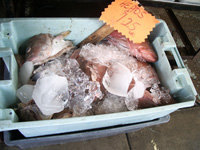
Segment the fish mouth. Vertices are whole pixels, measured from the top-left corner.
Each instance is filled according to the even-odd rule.
[[[71,32],[72,31],[68,30],[66,31],[65,31],[61,33],[58,35],[59,39],[63,39],[68,36]]]

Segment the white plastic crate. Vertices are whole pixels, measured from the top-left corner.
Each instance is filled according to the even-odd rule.
[[[19,49],[24,49],[23,45],[31,36],[41,33],[50,33],[54,35],[66,30],[71,30],[72,32],[67,38],[73,41],[76,45],[104,24],[97,19],[85,18],[31,18],[26,19],[0,19],[0,55],[3,59],[10,72],[10,80],[4,80],[0,81],[0,131],[14,130],[17,129],[26,137],[30,137],[68,132],[79,131],[104,127],[133,123],[137,123],[151,120],[165,116],[178,109],[193,106],[197,95],[196,91],[177,49],[175,43],[165,22],[161,20],[156,26],[148,38],[152,44],[159,58],[157,62],[153,63],[156,69],[162,84],[170,89],[173,96],[176,99],[177,103],[164,106],[160,106],[152,108],[148,108],[139,110],[108,114],[73,118],[50,120],[19,122],[18,123],[18,118],[12,108],[12,106],[17,104],[17,100],[15,94],[18,81],[17,69],[18,70],[14,54],[19,54]],[[171,51],[177,63],[178,69],[172,70],[166,56],[165,51]]]

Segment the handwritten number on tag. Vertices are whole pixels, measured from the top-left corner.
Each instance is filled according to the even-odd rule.
[[[135,2],[131,0],[115,0],[115,2],[112,2],[112,4],[108,6],[102,14],[100,18],[100,20],[102,20],[108,24],[116,30],[120,32],[132,41],[136,42],[134,43],[139,43],[143,42],[152,29],[155,27],[156,23],[159,23],[159,21],[155,19],[155,17],[150,14],[146,11],[145,11],[143,7],[138,6],[138,2]]]
[[[120,24],[128,28],[128,30],[132,30],[128,32],[130,33],[129,34],[132,36],[134,36],[134,34],[133,30],[135,30],[136,26],[134,25],[141,25],[137,22],[131,23],[133,22],[132,18],[128,18],[129,21],[126,23],[122,23]]]

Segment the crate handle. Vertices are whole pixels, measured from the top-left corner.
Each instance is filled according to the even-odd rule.
[[[11,48],[5,47],[6,48],[0,47],[0,57],[2,57],[9,73],[9,79],[5,78],[5,80],[1,80],[0,83],[0,108],[5,108],[9,107],[14,104],[16,103],[16,91],[18,83],[18,68],[17,63]]]
[[[174,41],[172,36],[170,35],[172,34],[166,33],[163,37],[159,37],[162,38],[162,42],[160,44],[162,45],[162,49],[165,51],[171,51],[178,67],[179,68],[185,68],[185,66],[179,53],[178,49],[177,49],[175,41]]]
[[[196,97],[197,93],[194,86],[192,81],[186,68],[184,64],[174,41],[172,37],[167,33],[163,36],[155,38],[153,42],[152,43],[153,46],[158,55],[158,61],[153,64],[161,68],[159,72],[160,76],[164,76],[162,80],[165,80],[165,78],[167,78],[171,80],[167,83],[165,83],[168,88],[170,87],[172,93],[174,93],[174,91],[177,91],[176,86],[180,88],[180,91],[183,87],[183,85],[188,85],[188,88],[190,88],[193,94],[194,97],[195,95]],[[173,53],[172,54],[177,64],[178,68],[179,69],[172,69],[170,65],[169,61],[166,55],[165,51],[169,51]],[[179,84],[178,82],[179,80]]]

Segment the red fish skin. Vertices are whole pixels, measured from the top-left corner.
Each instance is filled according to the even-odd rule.
[[[155,62],[159,59],[158,58],[156,54],[152,48],[151,48],[150,44],[147,43],[149,43],[148,40],[145,40],[145,42],[138,44],[139,43],[134,43],[128,39],[127,41],[130,51],[129,51],[132,56],[140,57],[141,56],[145,61],[150,62]],[[140,56],[137,56],[138,55]]]
[[[124,36],[116,30],[114,31],[109,35],[116,38],[122,40],[126,41],[126,37]]]
[[[132,77],[132,80],[129,86],[128,91],[129,92],[135,85],[135,81]]]
[[[95,72],[95,75],[97,75],[96,81],[100,82],[101,90],[105,95],[106,91],[103,85],[102,84],[102,80],[107,69],[107,67],[88,61],[79,55],[80,51],[80,49],[77,50],[75,50],[73,54],[72,54],[70,58],[78,59],[76,60],[80,63],[80,68],[91,78],[89,79],[93,81],[95,80],[92,80],[92,73],[91,69],[94,69],[98,72]],[[154,98],[148,90],[145,90],[144,95],[143,97],[139,99],[138,109],[139,108],[147,108],[154,107],[160,105],[166,105],[172,103],[176,102],[172,99],[167,103],[161,99],[160,102],[161,103],[155,103],[153,100]],[[138,59],[137,64],[139,70],[141,68],[145,71],[142,73],[150,75],[148,77],[152,79],[159,80],[158,76],[155,70],[149,63],[140,61]],[[135,85],[135,81],[133,78],[129,86],[128,91],[130,91]]]
[[[48,34],[38,34],[40,35],[36,35],[29,39],[27,49],[28,47],[28,50],[26,54],[26,61],[32,61],[34,63],[39,62],[44,59],[48,58],[50,55],[51,44],[51,40],[53,39],[52,35]]]
[[[148,108],[152,107],[159,106],[167,105],[176,103],[175,100],[175,98],[174,100],[172,96],[171,99],[167,101],[161,98],[160,100],[160,104],[159,102],[158,104],[153,101],[153,97],[154,98],[148,90],[145,90],[144,96],[143,97],[139,99],[138,108],[140,109],[144,108]]]
[[[146,85],[146,88],[151,87],[152,84],[158,83],[158,84],[160,83],[158,75],[156,72],[156,71],[149,63],[140,61],[138,59],[137,64],[138,68],[136,69],[141,70],[143,71],[141,72],[139,72],[142,78],[143,79],[150,84]]]
[[[144,108],[148,108],[157,106],[159,104],[157,104],[153,102],[153,98],[150,92],[146,90],[145,91],[144,96],[143,97],[139,99],[138,107],[139,109]]]
[[[101,90],[104,94],[106,90],[105,89],[103,85],[102,86],[102,81],[105,73],[108,67],[88,61],[84,58],[79,55],[80,51],[80,49],[76,49],[78,50],[75,50],[73,54],[72,54],[70,58],[75,59],[77,60],[80,66],[81,70],[87,74],[90,78],[91,81],[94,81],[92,78],[93,75],[91,70],[94,69],[98,72],[94,73],[98,76],[97,77],[95,81],[97,81],[100,83],[101,89]],[[137,63],[138,69],[143,68],[144,72],[142,73],[150,75],[149,76],[149,78],[156,78],[154,79],[159,80],[157,75],[154,69],[150,65],[149,63],[140,61],[138,59]],[[135,84],[135,80],[133,78],[129,86],[128,91],[129,91],[133,88]],[[147,92],[143,93],[146,94],[146,93]]]
[[[166,100],[161,99],[161,105],[167,105],[176,103],[175,99],[172,97],[171,98],[169,101],[169,102],[164,101]]]
[[[80,49],[76,49],[72,54],[70,57],[72,59],[77,59],[79,57]]]
[[[147,39],[142,43],[135,43],[131,41],[124,36],[116,30],[110,34],[107,38],[108,41],[115,46],[122,48],[128,49],[129,54],[139,59],[140,60],[150,62],[154,62],[158,60],[158,59],[157,55],[153,49],[150,45]]]
[[[85,73],[86,73],[86,76],[87,74],[90,78],[91,81],[91,73],[89,68],[86,67],[90,65],[90,62],[85,59],[82,57],[80,57],[79,52],[80,54],[80,49],[78,49],[74,51],[70,57],[72,59],[76,59],[80,66],[81,70]]]
[[[99,82],[101,91],[102,91],[104,94],[106,90],[105,89],[102,83],[103,78],[105,73],[107,69],[107,67],[105,66],[101,66],[103,65],[98,64],[88,61],[82,57],[78,57],[77,60],[80,66],[81,70],[87,74],[90,78],[90,80],[95,82],[95,81]],[[93,71],[91,70],[95,70],[95,74]],[[97,78],[93,78],[94,75]]]
[[[85,74],[86,72],[86,76],[87,74],[90,78],[91,81],[91,72],[89,67],[87,67],[92,65],[93,64],[82,57],[79,57],[75,60],[77,60],[80,66],[81,69]]]
[[[90,80],[95,82],[95,81],[99,82],[101,91],[104,93],[106,92],[106,91],[102,83],[103,78],[105,73],[107,69],[107,67],[87,60],[79,55],[80,51],[80,49],[76,49],[78,50],[75,50],[73,54],[69,58],[76,59],[79,64],[81,69],[84,73],[90,77]],[[97,78],[93,78],[94,75]],[[95,72],[92,71],[95,70]]]

